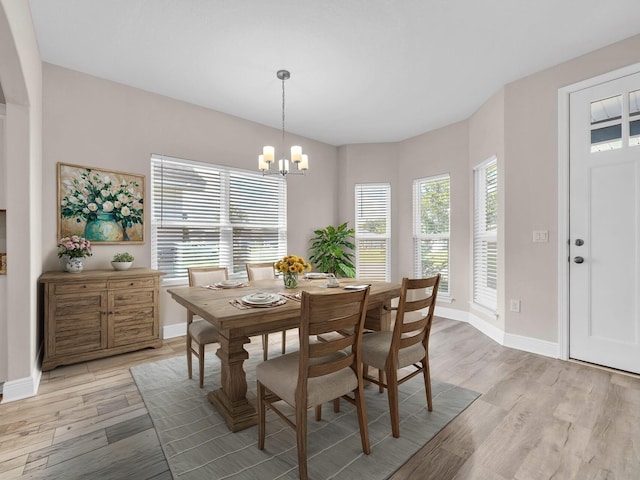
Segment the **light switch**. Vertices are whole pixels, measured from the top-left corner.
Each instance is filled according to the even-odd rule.
[[[536,243],[547,243],[549,240],[549,234],[548,230],[545,230],[541,231],[533,231],[533,242]]]

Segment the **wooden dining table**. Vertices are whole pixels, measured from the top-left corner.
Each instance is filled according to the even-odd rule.
[[[370,288],[367,314],[366,327],[373,330],[390,330],[390,300],[400,295],[401,284],[375,281],[364,281],[356,279],[340,279],[340,286],[336,288],[326,288],[327,279],[301,279],[298,288],[285,290],[282,279],[250,281],[246,287],[240,288],[215,289],[204,287],[174,287],[167,290],[173,299],[189,311],[214,325],[219,330],[219,348],[217,352],[221,365],[220,388],[207,393],[207,398],[221,413],[229,429],[235,432],[257,424],[257,413],[255,407],[246,397],[247,389],[246,375],[243,364],[249,356],[243,345],[250,343],[249,337],[297,328],[300,321],[300,301],[291,299],[279,306],[264,308],[239,308],[233,305],[234,300],[257,292],[296,294],[302,291],[331,295],[343,291],[345,286],[368,284]]]

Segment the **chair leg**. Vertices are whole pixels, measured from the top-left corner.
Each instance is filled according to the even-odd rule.
[[[186,353],[187,357],[188,373],[188,378],[192,380],[192,349],[191,351],[192,341],[191,336],[187,332],[186,339]]]
[[[263,360],[266,361],[268,357],[268,334],[264,334],[262,335],[263,355]]]
[[[205,345],[199,345],[199,383],[200,388],[203,388],[204,384],[204,365],[205,349]]]
[[[322,404],[318,404],[315,408],[315,420],[317,421],[321,421],[321,418]]]
[[[307,403],[305,400],[302,404],[296,405],[296,428],[299,474],[301,480],[308,480],[307,465]]]
[[[258,447],[260,450],[264,450],[265,436],[265,404],[264,400],[265,394],[265,388],[258,380],[257,385],[257,405],[258,427]]]
[[[369,439],[367,418],[363,387],[361,381],[354,392],[359,426],[361,438],[362,447],[364,454],[370,454],[371,451]]]
[[[391,424],[393,437],[399,438],[399,410],[398,393],[397,370],[386,371],[387,389]]]
[[[333,402],[333,409],[335,413],[341,412],[340,411],[340,398],[336,398]]]
[[[283,330],[282,333],[282,354],[285,354],[286,352],[286,330]]]
[[[431,386],[430,373],[429,362],[426,357],[422,361],[425,386],[427,401],[428,411],[433,411],[432,398],[432,391]]]
[[[378,379],[379,383],[378,387],[379,389],[379,393],[383,393],[384,389],[383,382],[384,384],[385,380],[384,370],[380,369],[378,371]]]

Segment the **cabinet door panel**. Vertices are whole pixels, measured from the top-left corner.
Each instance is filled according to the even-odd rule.
[[[157,338],[157,332],[155,332],[154,311],[154,306],[143,306],[136,308],[131,308],[124,310],[119,310],[110,317],[112,328],[112,332],[111,336],[112,342],[111,347],[115,347],[132,344],[143,341],[150,340]]]
[[[93,293],[84,293],[80,295],[56,295],[51,302],[53,316],[56,320],[50,330],[50,350],[54,356],[81,353],[104,349],[107,345],[106,330],[106,296],[98,292]]]

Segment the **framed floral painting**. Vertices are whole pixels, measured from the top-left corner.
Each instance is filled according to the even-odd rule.
[[[144,176],[89,167],[58,163],[58,239],[74,235],[83,237],[94,243],[114,244],[123,243],[144,243]]]

